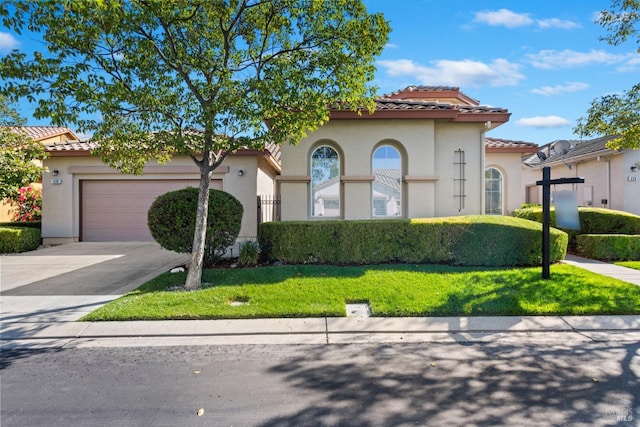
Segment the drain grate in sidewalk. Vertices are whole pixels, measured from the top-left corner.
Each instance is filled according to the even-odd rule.
[[[354,303],[350,304],[346,304],[347,317],[371,317],[371,311],[369,305],[366,303]]]

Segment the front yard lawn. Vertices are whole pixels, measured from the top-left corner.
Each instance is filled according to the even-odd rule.
[[[84,321],[247,318],[346,316],[345,304],[352,302],[369,302],[373,316],[468,316],[491,315],[577,315],[640,314],[640,287],[563,264],[556,264],[551,267],[551,280],[541,280],[541,268],[520,268],[498,269],[403,264],[368,266],[285,266],[239,269],[214,269],[205,271],[203,281],[209,283],[201,290],[189,292],[167,290],[184,282],[185,273],[163,274],[130,293],[83,317]]]
[[[619,265],[625,267],[631,268],[633,269],[640,270],[640,261],[624,261],[622,262],[617,262],[614,264]]]

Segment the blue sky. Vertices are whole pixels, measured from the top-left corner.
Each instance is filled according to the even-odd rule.
[[[393,29],[387,46],[377,62],[376,84],[380,95],[398,90],[410,85],[436,85],[459,86],[464,93],[486,105],[507,108],[512,114],[509,122],[487,133],[491,137],[520,140],[542,144],[559,139],[575,139],[572,129],[579,117],[584,116],[592,100],[599,96],[623,92],[637,83],[640,70],[640,57],[633,42],[614,47],[598,39],[607,32],[594,21],[599,11],[610,7],[610,0],[551,1],[547,0],[524,1],[418,0],[364,0],[369,12],[383,12]],[[28,36],[19,37],[0,29],[0,55],[15,47],[29,52],[40,44]],[[50,124],[30,118],[33,109],[26,104],[20,104],[21,113],[32,124]]]
[[[599,11],[610,8],[610,0],[551,1],[545,0],[526,1],[414,0],[364,0],[369,12],[383,12],[393,29],[388,45],[378,60],[378,70],[375,83],[384,94],[415,84],[459,86],[464,93],[486,105],[507,108],[512,114],[509,122],[487,133],[491,137],[520,140],[542,144],[558,139],[577,139],[572,130],[578,118],[584,116],[594,98],[627,90],[637,83],[640,73],[640,58],[633,41],[616,47],[598,39],[607,32],[594,22]]]

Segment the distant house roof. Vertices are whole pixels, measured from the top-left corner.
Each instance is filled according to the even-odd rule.
[[[401,173],[400,169],[391,169],[385,168],[383,169],[374,169],[373,172],[376,182],[387,187],[396,192],[401,192]]]
[[[330,119],[387,119],[391,118],[398,119],[440,119],[458,122],[490,122],[495,125],[499,125],[508,121],[510,116],[509,110],[499,107],[481,106],[478,101],[463,94],[457,87],[437,86],[410,86],[404,89],[381,97],[375,100],[375,109],[373,113],[364,112],[360,114],[337,105],[330,110]]]
[[[519,153],[523,154],[530,153],[537,153],[539,149],[537,144],[530,142],[485,137],[485,151],[489,153]]]
[[[557,140],[540,147],[538,151],[544,154],[545,159],[544,164],[552,164],[563,160],[566,162],[592,158],[599,156],[614,154],[618,153],[618,151],[607,148],[606,145],[609,141],[619,136],[617,135],[611,135],[588,140],[569,140],[571,147],[570,151],[562,157],[561,153],[555,151],[553,147],[558,142]],[[540,166],[543,162],[537,154],[523,157],[523,164],[532,167]]]

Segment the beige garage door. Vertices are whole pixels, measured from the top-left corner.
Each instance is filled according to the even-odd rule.
[[[157,196],[167,192],[184,188],[188,186],[198,187],[198,180],[122,180],[106,181],[82,180],[81,185],[81,240],[86,241],[153,241],[147,226],[147,213],[150,206]],[[220,180],[212,181],[212,188],[221,189],[222,185]]]

